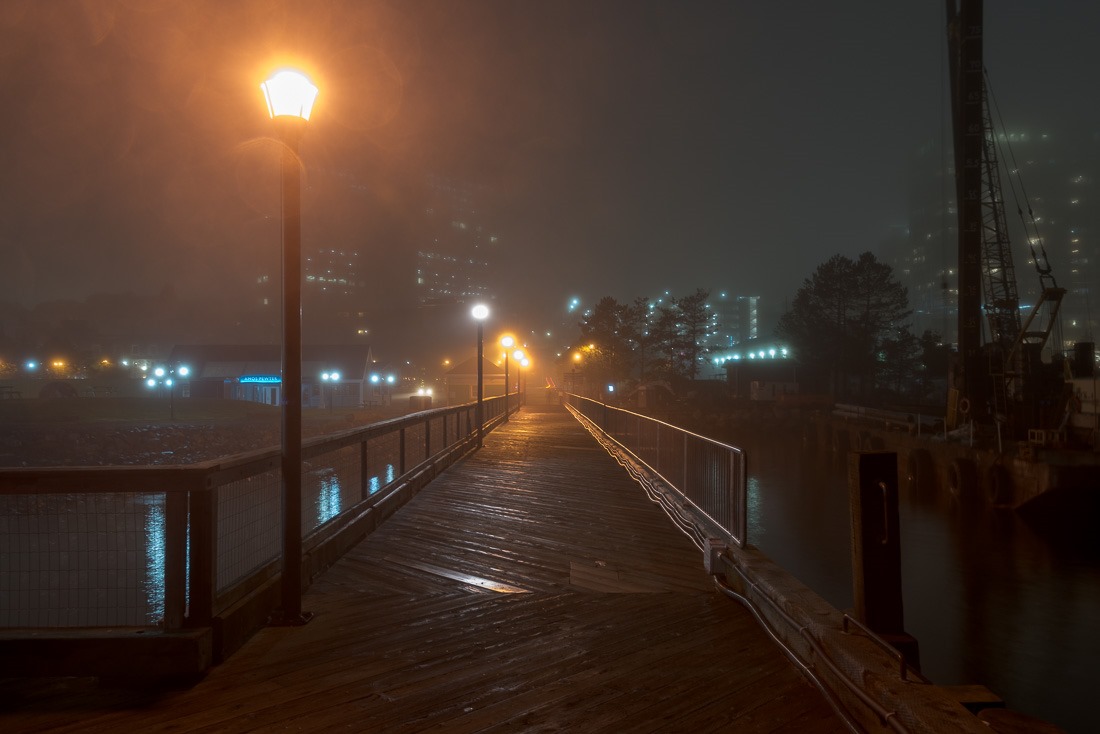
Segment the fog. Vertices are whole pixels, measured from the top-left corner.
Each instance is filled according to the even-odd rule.
[[[423,181],[439,174],[480,186],[479,217],[500,242],[490,256],[498,273],[493,295],[515,325],[534,329],[561,322],[568,297],[623,299],[702,287],[761,297],[765,314],[775,314],[816,266],[833,254],[867,251],[908,224],[909,156],[922,143],[948,145],[944,3],[916,0],[817,3],[476,0],[335,1],[143,0],[5,1],[0,7],[0,228],[0,300],[26,306],[101,293],[162,294],[234,305],[249,300],[258,275],[280,272],[278,152],[258,85],[279,64],[298,63],[322,90],[303,142],[303,245],[357,248],[368,262],[369,310],[413,302],[415,253],[425,247]],[[1098,119],[1092,84],[1100,52],[1089,36],[1100,23],[1099,6],[1068,0],[1039,3],[1009,0],[986,4],[986,62],[1008,119],[1090,140]]]

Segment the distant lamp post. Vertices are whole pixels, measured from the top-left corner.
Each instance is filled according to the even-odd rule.
[[[483,362],[483,324],[489,313],[489,308],[481,303],[473,307],[471,313],[477,324],[477,340],[476,344],[477,358],[477,404],[476,411],[477,433],[477,445],[479,449],[483,446],[483,409],[484,387]]]
[[[515,340],[511,335],[507,335],[501,338],[500,343],[505,350],[504,354],[505,362],[504,397],[504,422],[507,422],[509,418],[509,390],[510,386],[509,377],[509,351],[515,344]]]
[[[174,395],[177,376],[184,379],[191,373],[187,366],[180,365],[173,368],[158,366],[154,369],[152,375],[145,380],[146,384],[150,389],[154,390],[158,387],[164,387],[169,398],[170,408],[170,419],[175,421],[174,408]]]
[[[328,393],[330,413],[333,412],[334,398],[336,388],[341,376],[338,371],[322,372],[321,377],[323,385],[323,389]]]
[[[516,349],[513,353],[513,358],[517,365],[517,405],[522,406],[525,402],[525,393],[523,389],[523,384],[524,374],[520,369],[525,369],[529,365],[529,361],[526,357],[525,352],[521,349]]]
[[[578,394],[577,385],[577,366],[580,362],[582,358],[580,352],[575,352],[573,355],[573,363],[572,378],[571,382],[572,386],[572,390],[574,394]]]
[[[185,365],[179,365],[174,370],[176,377],[183,379],[189,378],[190,373],[190,368]],[[170,392],[170,414],[173,421],[175,419],[174,412],[174,394],[176,389],[175,384],[175,379],[169,386]],[[187,397],[187,394],[183,394],[182,397]]]
[[[281,607],[272,622],[284,625],[299,625],[309,621],[312,615],[301,611],[302,493],[302,446],[301,301],[301,234],[299,141],[319,90],[302,73],[282,69],[260,85],[283,146],[281,167],[282,179],[283,314],[281,456],[283,539],[283,563],[281,585]]]

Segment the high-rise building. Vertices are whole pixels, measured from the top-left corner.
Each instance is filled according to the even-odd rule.
[[[340,344],[363,343],[368,332],[367,315],[369,310],[378,306],[377,272],[371,274],[375,281],[373,288],[368,285],[368,267],[365,253],[374,241],[361,220],[370,220],[366,215],[340,219],[332,214],[337,211],[363,212],[371,209],[367,187],[349,172],[336,170],[313,170],[312,187],[318,190],[315,209],[301,243],[303,336],[306,341]],[[277,314],[281,298],[281,280],[278,272],[260,274],[257,279],[260,309]]]
[[[485,187],[432,174],[427,181],[427,200],[424,213],[427,224],[427,240],[421,243],[417,253],[416,276],[417,300],[423,306],[445,305],[491,299],[496,247],[500,238],[489,230],[484,209]]]
[[[1072,140],[1048,132],[1012,131],[998,134],[1002,167],[1002,190],[1022,315],[1024,319],[1039,295],[1040,282],[1035,267],[1035,255],[1044,249],[1056,282],[1067,291],[1061,307],[1061,351],[1068,352],[1077,341],[1094,341],[1100,332],[1100,311],[1092,304],[1100,290],[1100,239],[1094,207],[1096,200],[1096,158],[1099,136],[1089,140]],[[892,266],[898,279],[908,288],[914,333],[929,329],[938,332],[948,344],[957,342],[957,216],[952,153],[932,141],[918,150],[912,160],[908,237],[891,240],[883,249],[881,258]],[[1038,240],[1027,233],[1038,232]]]
[[[731,296],[727,291],[712,291],[708,300],[708,308],[711,314],[711,321],[708,331],[708,346],[713,350],[727,348],[759,338],[759,296]]]

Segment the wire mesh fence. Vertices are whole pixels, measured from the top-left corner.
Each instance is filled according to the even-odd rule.
[[[278,448],[186,466],[0,469],[0,628],[143,627],[175,628],[192,620],[208,620],[242,588],[251,588],[264,573],[270,576],[282,561],[283,537],[282,484]],[[379,499],[425,461],[453,460],[449,449],[463,441],[472,446],[474,405],[432,410],[367,426],[330,438],[311,439],[303,450],[302,536],[323,531],[328,524]],[[490,425],[504,413],[501,398],[485,400],[485,424]]]

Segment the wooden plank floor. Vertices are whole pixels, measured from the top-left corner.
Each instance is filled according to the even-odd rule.
[[[446,472],[313,584],[302,605],[316,616],[302,628],[263,628],[238,652],[195,685],[182,689],[135,692],[82,680],[13,686],[0,693],[0,730],[18,732],[243,732],[247,731],[460,732],[708,732],[832,732],[845,730],[819,693],[795,669],[739,605],[714,591],[702,567],[702,555],[604,450],[560,406],[530,406],[486,438],[484,449]]]

